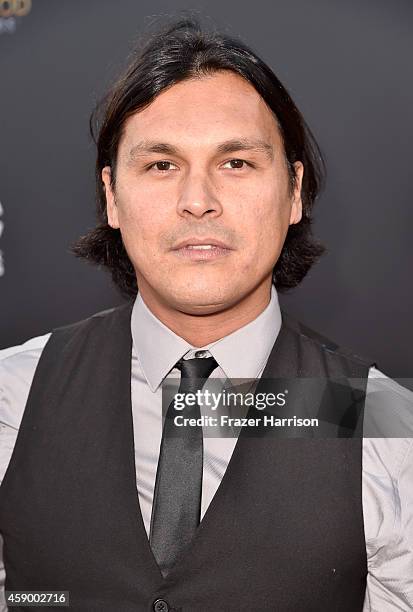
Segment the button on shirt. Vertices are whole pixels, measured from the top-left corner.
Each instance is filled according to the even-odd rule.
[[[174,333],[152,314],[138,294],[131,316],[132,347],[132,407],[135,448],[136,481],[140,506],[147,534],[149,533],[154,487],[162,433],[162,383],[167,376],[173,385],[179,386],[180,372],[174,366],[179,359],[214,357],[219,365],[212,373],[211,379],[255,379],[261,376],[281,326],[281,314],[276,290],[273,285],[269,305],[256,319],[229,335],[204,347],[194,347]],[[413,611],[413,440],[409,438],[363,438],[362,496],[368,572],[364,612]],[[0,481],[4,477],[13,449],[35,370],[43,349],[51,334],[47,334],[32,339],[21,345],[0,351]],[[201,511],[201,521],[222,479],[237,441],[236,437],[205,437]],[[413,393],[404,388],[375,368],[370,368],[367,386],[366,411],[376,408],[377,398],[384,398],[409,419],[413,418]],[[0,594],[4,589],[5,572],[0,555]],[[0,612],[7,610],[4,601],[0,598]]]

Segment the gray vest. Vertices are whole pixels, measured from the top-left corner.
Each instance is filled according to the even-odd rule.
[[[12,458],[0,490],[0,531],[3,535],[7,590],[70,590],[70,610],[80,612],[173,610],[183,612],[277,611],[282,612],[358,612],[363,608],[367,569],[361,496],[362,438],[355,434],[364,406],[364,393],[348,384],[345,402],[334,400],[334,395],[306,397],[319,407],[329,427],[336,428],[336,437],[308,436],[302,439],[265,434],[249,435],[247,429],[241,432],[226,472],[190,546],[183,553],[166,579],[162,577],[151,551],[140,510],[136,485],[131,397],[131,340],[130,321],[132,303],[127,304],[54,331],[43,351],[33,381]],[[282,326],[263,374],[263,383],[270,378],[317,377],[360,378],[366,384],[369,365],[282,313]]]

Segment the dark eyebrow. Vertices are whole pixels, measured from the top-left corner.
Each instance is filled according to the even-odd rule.
[[[258,139],[250,139],[246,138],[244,139],[237,139],[229,140],[219,144],[217,147],[217,151],[220,153],[232,153],[238,151],[248,151],[264,153],[268,158],[272,161],[274,157],[274,153],[272,145],[262,140]]]
[[[233,153],[237,151],[249,151],[263,153],[272,161],[274,157],[274,153],[272,145],[262,140],[258,139],[240,138],[242,139],[232,139],[218,144],[216,148],[218,153]],[[179,150],[176,146],[166,143],[151,141],[141,141],[132,147],[129,153],[129,161],[133,161],[139,156],[151,153],[155,153],[167,155],[179,155]]]

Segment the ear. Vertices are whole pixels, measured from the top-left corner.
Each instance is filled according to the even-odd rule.
[[[304,169],[303,163],[297,160],[294,164],[295,172],[295,180],[294,191],[292,199],[290,218],[289,224],[298,224],[302,217],[302,205],[301,192]]]
[[[112,228],[117,229],[120,227],[118,217],[118,210],[113,189],[112,184],[112,172],[110,166],[105,166],[102,170],[102,180],[104,184],[106,200],[108,223]]]

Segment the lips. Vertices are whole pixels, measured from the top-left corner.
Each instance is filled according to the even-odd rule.
[[[228,256],[233,250],[230,246],[223,242],[213,238],[208,237],[204,238],[188,238],[178,243],[172,250],[175,255],[182,261],[193,263],[201,263],[218,261]]]
[[[200,245],[187,245],[185,248],[196,250],[207,250],[211,249],[216,248],[216,245],[206,244],[202,244]]]
[[[210,250],[214,248],[214,247],[218,249],[232,250],[230,246],[223,242],[209,237],[199,239],[201,238],[188,238],[178,243],[172,250],[186,249],[201,250]]]

